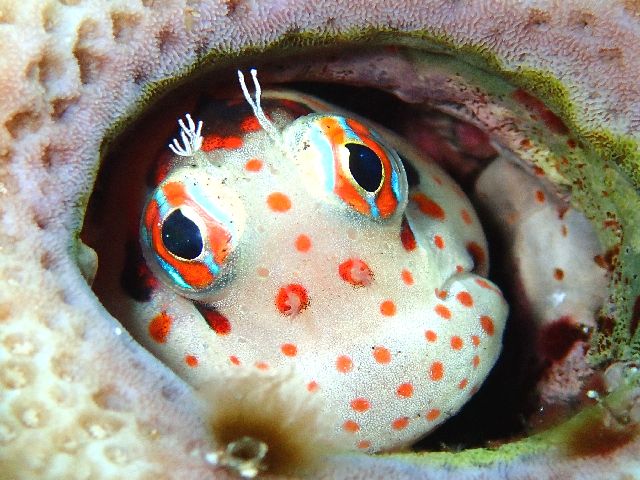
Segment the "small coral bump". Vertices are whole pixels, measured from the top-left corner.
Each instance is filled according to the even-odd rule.
[[[254,438],[245,436],[233,442],[229,443],[225,449],[209,453],[205,455],[205,460],[212,465],[219,466],[234,470],[243,478],[254,478],[262,471],[267,470],[264,461],[268,451],[268,446],[263,442]]]
[[[182,143],[182,146],[175,137],[169,147],[174,153],[181,156],[190,157],[201,148],[203,139],[201,132],[203,124],[203,121],[198,121],[197,126],[188,112],[185,116],[188,126],[188,127],[181,118],[178,121]]]
[[[323,400],[307,390],[305,380],[292,370],[276,368],[265,370],[236,366],[216,372],[216,381],[209,381],[200,385],[198,392],[206,407],[209,427],[216,444],[204,457],[204,461],[213,466],[224,468],[246,478],[251,478],[265,471],[273,475],[296,475],[309,472],[320,466],[328,455],[349,450],[350,438],[342,432],[336,433],[333,428],[337,421],[327,408]]]

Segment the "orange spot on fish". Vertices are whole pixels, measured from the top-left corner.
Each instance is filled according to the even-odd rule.
[[[307,384],[307,390],[312,393],[317,391],[319,388],[319,386],[317,382],[316,381],[312,381]]]
[[[371,443],[367,440],[363,440],[358,442],[357,447],[360,449],[369,449],[371,445]]]
[[[472,307],[473,305],[473,299],[470,293],[465,291],[464,291],[457,293],[456,298],[463,306],[468,307]]]
[[[297,349],[296,345],[290,343],[286,343],[282,345],[281,346],[281,351],[284,355],[289,357],[293,357],[297,355]]]
[[[415,193],[410,196],[410,199],[416,203],[420,211],[424,214],[434,219],[441,220],[445,220],[445,212],[439,204],[426,195],[422,193]]]
[[[260,160],[256,158],[252,158],[246,162],[245,167],[246,170],[252,172],[257,172],[261,170],[263,166],[263,162]]]
[[[439,304],[437,305],[436,305],[434,309],[437,314],[441,317],[448,320],[451,318],[451,312],[445,305]]]
[[[434,238],[434,242],[435,246],[439,249],[444,249],[445,247],[445,243],[443,238],[439,235],[435,235]]]
[[[396,314],[396,306],[394,302],[390,300],[386,300],[381,303],[380,308],[380,312],[385,316],[392,316]]]
[[[198,364],[198,358],[192,355],[186,355],[185,358],[185,363],[190,367],[196,367]]]
[[[172,324],[172,319],[167,313],[163,311],[151,320],[149,324],[148,329],[149,334],[154,341],[158,343],[165,343],[170,332]]]
[[[440,415],[441,413],[439,409],[434,409],[436,408],[429,410],[426,415],[426,419],[429,421],[433,421],[437,419]]]
[[[545,195],[543,191],[539,190],[538,189],[535,193],[535,197],[537,202],[540,203],[544,203],[545,199]]]
[[[369,401],[364,398],[360,397],[351,401],[350,405],[353,410],[359,413],[363,413],[369,410],[371,406]]]
[[[239,148],[243,145],[243,141],[241,137],[235,136],[226,136],[212,135],[208,135],[203,138],[201,149],[202,151],[207,152],[218,149],[235,149]]]
[[[413,385],[410,383],[404,383],[400,385],[399,385],[396,391],[397,395],[400,397],[404,398],[408,398],[412,397],[414,389]]]
[[[437,341],[437,333],[432,330],[429,330],[425,331],[425,338],[428,342],[432,343]]]
[[[269,194],[267,198],[267,203],[270,209],[275,212],[280,212],[280,213],[288,211],[291,207],[291,201],[287,195],[281,192],[274,192]]]
[[[211,329],[215,331],[219,335],[228,335],[231,331],[232,327],[230,322],[227,317],[222,314],[216,310],[212,309],[200,309]]]
[[[352,420],[347,420],[343,423],[342,427],[344,431],[351,433],[355,433],[359,431],[360,429],[360,425],[356,422]]]
[[[486,255],[482,247],[478,243],[474,242],[470,242],[465,246],[468,252],[474,260],[474,264],[476,268],[481,265],[485,263],[486,259]]]
[[[400,236],[403,247],[406,251],[412,251],[416,249],[417,245],[416,239],[405,216],[402,220],[401,227]]]
[[[395,430],[401,430],[407,427],[409,423],[409,418],[407,417],[402,417],[395,419],[392,423],[392,428]]]
[[[351,371],[353,367],[353,363],[350,357],[346,355],[342,355],[337,358],[336,363],[336,368],[339,372],[343,373],[347,373]]]
[[[555,268],[554,271],[554,275],[553,273],[554,278],[558,281],[562,281],[564,277],[564,271],[560,268]]]
[[[229,358],[231,363],[237,366],[241,363],[238,357],[233,355],[229,356]]]
[[[403,281],[406,285],[410,286],[414,284],[414,280],[413,276],[409,270],[405,269],[403,269],[401,273],[401,277]]]
[[[472,364],[474,368],[477,368],[479,365],[480,361],[480,357],[477,355],[473,357]]]
[[[260,131],[261,127],[258,120],[255,116],[249,116],[241,121],[240,126],[241,131],[246,133]]]
[[[429,371],[429,375],[430,379],[434,381],[441,381],[444,375],[444,366],[442,362],[438,361],[431,363],[431,365]]]
[[[468,384],[468,379],[465,378],[461,380],[458,385],[458,389],[463,390]]]
[[[373,348],[373,356],[376,362],[380,364],[388,364],[391,360],[391,353],[387,348],[380,346]]]
[[[360,259],[354,258],[350,258],[339,265],[338,270],[340,277],[346,282],[354,286],[366,286],[370,284],[373,278],[373,273],[367,263]]]
[[[494,323],[491,317],[489,316],[484,315],[480,317],[480,320],[481,326],[484,332],[488,334],[489,336],[493,336],[495,331]]]
[[[296,237],[295,246],[296,250],[302,253],[308,252],[311,248],[312,244],[311,240],[309,236],[305,234],[301,234]]]
[[[309,298],[306,290],[301,284],[288,284],[280,289],[275,299],[275,304],[279,312],[284,315],[289,316],[296,315],[309,306]]]
[[[461,337],[457,336],[453,336],[450,341],[451,347],[454,350],[458,350],[462,349],[463,345],[463,341]]]
[[[471,225],[473,222],[472,218],[470,214],[466,209],[462,209],[460,213],[461,213],[461,217],[466,225]]]

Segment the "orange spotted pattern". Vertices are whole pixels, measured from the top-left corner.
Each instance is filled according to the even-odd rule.
[[[338,340],[327,360],[316,360],[319,369],[304,370],[306,378],[300,388],[316,395],[341,395],[341,420],[335,427],[352,436],[353,445],[362,450],[378,449],[379,440],[370,430],[372,417],[382,419],[378,424],[397,438],[418,430],[418,425],[432,422],[425,432],[456,411],[427,392],[446,392],[447,397],[469,397],[471,385],[479,385],[478,373],[471,371],[493,361],[485,352],[501,328],[500,319],[490,310],[483,310],[484,294],[496,295],[500,292],[487,281],[474,275],[460,290],[457,284],[428,285],[429,278],[415,261],[426,251],[440,262],[465,249],[473,259],[476,269],[487,262],[483,239],[471,233],[458,238],[450,228],[450,223],[473,232],[479,226],[468,204],[452,204],[437,193],[432,197],[416,188],[408,193],[411,210],[391,218],[396,206],[388,195],[376,202],[384,219],[397,221],[394,240],[400,253],[393,271],[384,271],[370,252],[349,247],[322,264],[342,290],[354,295],[368,295],[373,299],[362,312],[392,332],[414,331],[425,357],[388,335],[350,335],[347,329],[342,346]],[[254,353],[235,346],[225,353],[224,361],[235,366],[246,365],[263,371],[308,363],[310,357],[321,359],[324,346],[316,345],[323,328],[334,328],[332,313],[328,311],[325,324],[323,298],[330,285],[318,285],[300,268],[289,273],[266,292],[271,303],[271,322],[282,322],[271,330],[286,324],[281,337]],[[311,220],[287,223],[304,209],[299,191],[285,183],[274,183],[280,191],[260,190],[256,197],[262,212],[266,207],[271,215],[264,222],[276,224],[286,232],[274,260],[293,258],[298,265],[318,267],[317,259],[327,243]],[[221,345],[246,334],[246,326],[235,316],[199,306],[199,311]],[[247,156],[237,167],[247,181],[259,183],[274,172],[268,160]],[[172,319],[163,311],[148,323],[149,336],[157,343],[171,344]],[[435,302],[426,306],[419,324],[406,326],[406,311],[413,313],[410,295],[425,292],[435,292]],[[233,135],[206,135],[202,151],[243,147],[244,138]],[[262,259],[251,267],[253,274],[265,282],[277,277],[280,265]],[[195,355],[187,348],[182,350],[182,371],[204,371],[205,354]],[[341,184],[336,192],[356,211],[366,213],[370,206],[362,202],[348,186]],[[467,254],[453,259],[449,264],[451,269],[470,276]],[[249,115],[241,122],[241,132],[257,132],[261,128],[254,115]],[[393,290],[382,293],[377,287],[392,283],[405,290],[407,299]],[[437,185],[461,195],[460,190],[448,186],[445,177],[434,175]],[[420,226],[425,220],[435,227],[426,236]],[[363,237],[358,231],[356,235],[345,235],[352,246]],[[346,311],[343,317],[347,328],[352,312]],[[362,382],[372,375],[371,389]],[[389,380],[383,387],[376,374]],[[385,391],[384,403],[376,389]],[[366,128],[354,121],[353,129]],[[295,317],[309,307],[309,313]],[[333,125],[324,121],[324,129]],[[303,333],[300,337],[291,326]],[[346,304],[340,296],[342,309]]]

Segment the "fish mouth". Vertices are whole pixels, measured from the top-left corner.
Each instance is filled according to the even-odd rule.
[[[479,212],[489,240],[491,264],[490,279],[502,288],[511,307],[501,357],[481,391],[453,418],[413,448],[417,452],[454,451],[459,455],[478,447],[488,448],[487,458],[500,459],[498,446],[508,444],[525,445],[531,436],[560,430],[585,409],[596,408],[607,394],[616,389],[606,372],[613,368],[627,368],[632,357],[622,346],[638,340],[632,318],[612,318],[612,311],[630,311],[619,291],[633,276],[620,254],[625,250],[624,214],[612,211],[607,199],[634,190],[622,169],[605,161],[609,184],[623,188],[617,192],[604,186],[597,169],[602,168],[602,149],[587,132],[575,127],[563,101],[556,82],[550,77],[534,86],[527,76],[504,78],[479,55],[472,53],[462,60],[443,52],[440,48],[416,48],[398,43],[383,42],[375,47],[320,47],[296,54],[278,53],[240,58],[231,65],[210,65],[170,86],[161,85],[153,93],[154,102],[105,143],[101,170],[82,233],[83,241],[96,250],[101,263],[112,254],[113,245],[99,242],[105,209],[114,208],[109,202],[110,182],[125,163],[145,155],[134,143],[154,130],[169,133],[187,105],[195,105],[194,91],[236,96],[235,69],[257,66],[263,86],[290,89],[312,94],[377,122],[410,140],[414,146],[439,164],[464,188]],[[581,224],[594,242],[548,253],[552,258],[576,254],[596,266],[588,271],[594,281],[580,282],[565,289],[575,296],[577,314],[541,313],[535,306],[541,290],[531,289],[525,278],[543,269],[523,260],[522,232],[535,237],[535,228],[514,227],[513,210],[498,208],[486,194],[497,186],[505,169],[516,169],[512,180],[526,182],[514,189],[530,189],[534,206],[536,192],[544,192],[561,220],[568,210],[586,218]],[[94,287],[103,304],[108,305],[108,289],[103,289],[100,269]],[[591,448],[575,447],[587,456],[606,448],[597,442]],[[150,152],[162,147],[167,134],[147,143]],[[555,277],[567,274],[566,284],[572,283],[570,272],[555,267]],[[570,388],[559,388],[559,379],[565,379]],[[164,118],[159,124],[153,120],[161,111]],[[515,212],[529,218],[530,209]],[[551,272],[542,282],[554,282]]]

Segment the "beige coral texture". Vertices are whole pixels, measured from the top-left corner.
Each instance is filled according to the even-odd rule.
[[[638,16],[636,2],[520,1],[410,1],[358,0],[354,2],[277,0],[180,1],[176,0],[0,0],[0,478],[50,479],[151,478],[201,479],[227,476],[204,463],[202,453],[213,446],[200,406],[190,390],[127,335],[101,306],[78,272],[76,234],[97,167],[100,142],[110,126],[139,102],[146,85],[176,74],[209,50],[232,51],[251,45],[268,45],[290,31],[329,32],[336,34],[369,25],[389,27],[402,31],[424,30],[447,36],[456,43],[482,46],[502,60],[506,68],[535,67],[553,73],[568,87],[582,124],[594,128],[605,126],[620,134],[640,131],[640,68]],[[328,467],[324,475],[369,478],[391,474],[386,468],[361,458],[358,469],[343,459]]]

